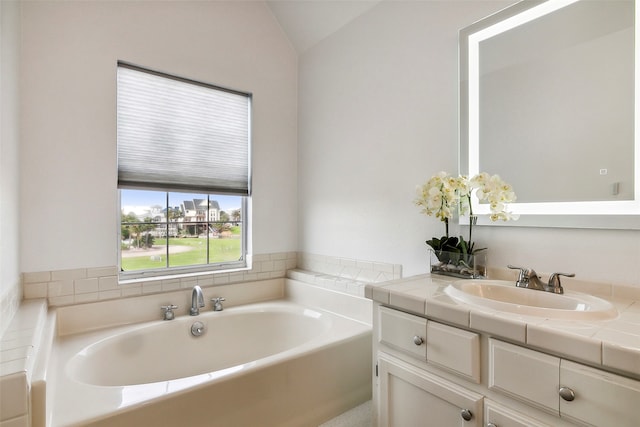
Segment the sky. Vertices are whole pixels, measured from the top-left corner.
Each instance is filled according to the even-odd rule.
[[[137,214],[141,214],[151,206],[156,205],[165,206],[166,202],[166,193],[154,191],[134,190],[124,190],[120,190],[122,210],[126,213],[133,212]],[[229,213],[241,207],[241,196],[216,195],[211,197],[211,200],[215,200],[219,203],[221,210]],[[201,199],[206,199],[206,194],[192,193],[181,193],[173,192],[169,194],[169,205],[172,207],[178,207],[184,200]]]

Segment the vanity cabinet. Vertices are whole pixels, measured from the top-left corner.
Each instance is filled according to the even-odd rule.
[[[629,427],[640,427],[640,419],[634,415],[640,401],[640,381],[611,373],[553,355],[502,341],[484,334],[444,324],[424,317],[377,305],[374,322],[376,337],[374,344],[375,362],[377,366],[374,395],[377,427],[436,426],[536,427],[564,426]]]
[[[596,426],[637,427],[640,423],[640,418],[635,412],[640,404],[640,381],[634,380],[530,349],[495,340],[489,339],[489,389],[496,390],[524,401],[528,404],[556,414],[560,417],[583,424]]]
[[[482,426],[482,414],[483,396],[468,390],[458,385],[403,362],[390,356],[381,356],[379,360],[380,391],[379,426],[384,427],[453,426],[478,427]]]

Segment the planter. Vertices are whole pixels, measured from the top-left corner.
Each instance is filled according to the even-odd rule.
[[[444,275],[449,276],[466,279],[482,279],[487,278],[486,267],[486,252],[481,252],[471,255],[463,253],[429,249],[430,257],[430,270],[432,274]]]

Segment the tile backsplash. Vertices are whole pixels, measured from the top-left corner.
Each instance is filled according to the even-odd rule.
[[[23,273],[23,290],[25,299],[47,298],[50,306],[59,306],[167,292],[188,288],[198,285],[203,287],[284,277],[287,270],[296,267],[297,252],[278,253],[254,255],[249,270],[230,272],[219,272],[152,279],[147,279],[118,284],[118,268],[114,266]]]

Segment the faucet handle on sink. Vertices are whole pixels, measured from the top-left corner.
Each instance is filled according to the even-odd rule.
[[[518,278],[516,282],[516,286],[521,287],[528,287],[529,279],[533,277],[537,277],[537,273],[533,269],[514,266],[512,265],[507,265],[508,268],[513,269],[519,270],[519,274]]]
[[[575,277],[575,273],[554,273],[549,276],[548,288],[551,292],[559,294],[563,294],[564,292],[560,282],[560,276],[571,277]]]

